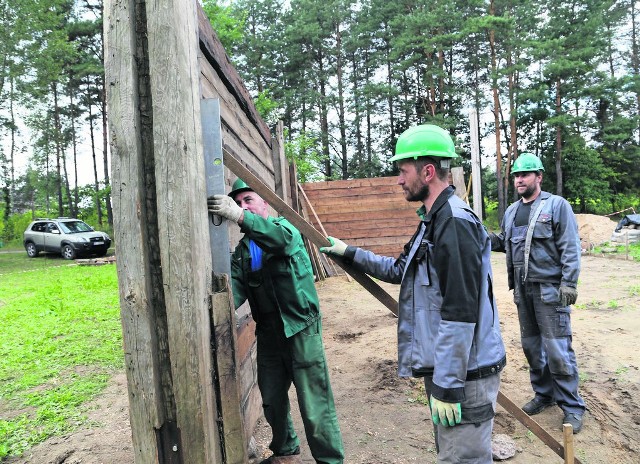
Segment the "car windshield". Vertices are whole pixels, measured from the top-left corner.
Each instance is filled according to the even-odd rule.
[[[67,222],[59,222],[60,227],[65,233],[70,234],[75,233],[88,232],[93,231],[91,227],[85,223],[81,221],[71,221]]]

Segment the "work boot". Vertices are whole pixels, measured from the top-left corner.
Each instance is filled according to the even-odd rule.
[[[266,459],[260,462],[260,464],[303,464],[300,456],[298,452],[298,454],[279,456],[273,455]]]
[[[563,424],[570,424],[573,429],[573,435],[581,431],[582,425],[582,417],[580,414],[572,413],[564,413]]]
[[[535,396],[532,400],[525,404],[522,408],[523,411],[530,416],[535,415],[541,412],[545,409],[551,406],[555,405],[555,401],[552,399],[546,399],[541,397]]]

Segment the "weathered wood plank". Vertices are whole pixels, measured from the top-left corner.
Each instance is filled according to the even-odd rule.
[[[211,65],[215,67],[221,78],[245,113],[247,118],[257,127],[265,141],[270,146],[271,135],[268,127],[261,118],[255,107],[247,90],[237,72],[231,63],[223,47],[212,28],[208,19],[200,7],[198,10],[199,34],[200,46],[208,61]]]
[[[106,73],[109,84],[110,128],[114,175],[114,228],[118,243],[118,264],[131,411],[136,463],[171,462],[210,463],[220,462],[221,456],[215,419],[217,414],[211,376],[212,368],[208,318],[211,265],[207,229],[199,105],[199,84],[196,78],[198,46],[196,11],[197,3],[170,0],[160,3],[107,1],[105,5],[108,55]]]
[[[133,252],[118,254],[117,266],[126,374],[128,379],[129,411],[135,460],[139,463],[153,462],[149,457],[158,455],[155,431],[167,418],[162,404],[163,393],[156,332],[160,328],[155,323],[153,288],[141,275],[153,275],[151,269],[152,253],[144,253],[147,244],[158,238],[156,233],[150,232],[147,211],[150,200],[139,180],[144,178],[144,169],[139,109],[141,103],[146,109],[146,102],[139,99],[139,80],[148,79],[148,72],[140,71],[135,67],[135,59],[141,47],[134,32],[137,19],[135,1],[121,1],[107,0],[104,5],[105,17],[105,72],[108,85],[108,100],[110,115],[110,147],[112,159],[112,197],[114,216],[114,238],[120,250],[129,250]]]
[[[291,196],[288,179],[288,163],[286,159],[284,150],[283,123],[284,122],[280,121],[277,124],[275,129],[276,135],[272,140],[272,154],[274,166],[275,187],[274,190],[283,200],[287,201]]]
[[[397,181],[397,176],[391,177],[379,177],[343,180],[316,182],[311,182],[303,184],[303,187],[309,196],[309,191],[318,190],[354,189],[352,188],[381,185],[396,185]]]
[[[160,254],[162,267],[167,323],[167,340],[171,356],[171,369],[176,410],[176,421],[180,432],[184,461],[190,463],[208,463],[221,461],[221,450],[216,421],[218,415],[211,376],[213,367],[210,348],[209,299],[211,284],[211,254],[208,239],[208,218],[205,206],[206,193],[200,111],[200,84],[193,71],[198,69],[198,39],[197,2],[174,0],[146,3],[152,100],[153,134]]]
[[[240,365],[237,350],[236,326],[234,314],[233,298],[228,275],[224,274],[216,276],[215,292],[212,297],[211,323],[214,327],[215,359],[219,391],[217,392],[222,414],[221,420],[224,438],[225,464],[243,464],[248,460],[244,437],[244,427],[241,406],[241,397],[242,387],[238,373]]]

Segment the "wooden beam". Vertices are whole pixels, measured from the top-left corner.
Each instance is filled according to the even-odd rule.
[[[301,185],[298,182],[297,187],[304,202],[301,202],[302,206],[303,213],[306,212],[306,206],[310,210],[323,235],[326,237],[328,235],[325,230],[322,223],[319,218],[313,206],[309,200]],[[333,267],[333,273],[337,274],[335,267],[333,265],[333,261],[325,261]],[[349,281],[351,281],[351,277],[347,273],[346,275]],[[321,264],[322,266],[322,260],[320,260]]]
[[[497,401],[500,405],[533,433],[544,443],[559,456],[563,459],[565,455],[564,447],[541,426],[529,416],[509,398],[501,392],[499,392]],[[576,464],[582,464],[580,460],[576,457],[573,462]]]
[[[286,159],[284,149],[283,124],[282,120],[277,122],[275,130],[276,134],[272,139],[272,152],[274,169],[275,185],[275,191],[280,197],[286,201],[290,197],[288,163]]]
[[[239,380],[239,360],[237,350],[238,345],[233,297],[229,281],[230,276],[226,274],[216,274],[214,280],[214,292],[211,298],[211,320],[214,336],[212,342],[216,354],[215,359],[215,369],[218,405],[221,412],[219,422],[223,439],[222,444],[225,451],[224,464],[243,464],[247,462],[247,448],[244,438],[244,428],[241,404],[242,389]]]
[[[242,179],[277,211],[287,219],[304,235],[317,246],[330,246],[330,242],[319,232],[279,197],[265,184],[246,167],[240,163],[228,149],[224,146],[224,164],[235,174]],[[366,274],[355,269],[342,258],[330,255],[333,260],[363,286],[395,315],[398,316],[398,302]]]
[[[222,462],[222,457],[216,420],[218,416],[212,379],[211,333],[209,319],[211,283],[211,259],[208,238],[208,216],[201,200],[206,197],[199,104],[197,2],[176,0],[157,2],[129,0],[106,0],[105,5],[105,72],[110,113],[109,124],[113,172],[114,232],[118,246],[117,264],[130,413],[135,461],[141,463],[172,463],[209,464]]]
[[[564,423],[563,426],[563,439],[565,452],[564,460],[565,464],[572,464],[575,458],[574,447],[574,439],[573,428],[571,424]]]

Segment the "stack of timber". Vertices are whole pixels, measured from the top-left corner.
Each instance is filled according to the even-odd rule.
[[[415,212],[422,204],[418,202],[407,202],[401,188],[397,183],[397,177],[382,177],[376,178],[307,183],[302,184],[302,189],[316,213],[310,219],[314,226],[330,236],[340,238],[350,245],[363,247],[378,254],[389,256],[398,256],[402,251],[405,243],[409,241],[416,229],[419,219]]]

